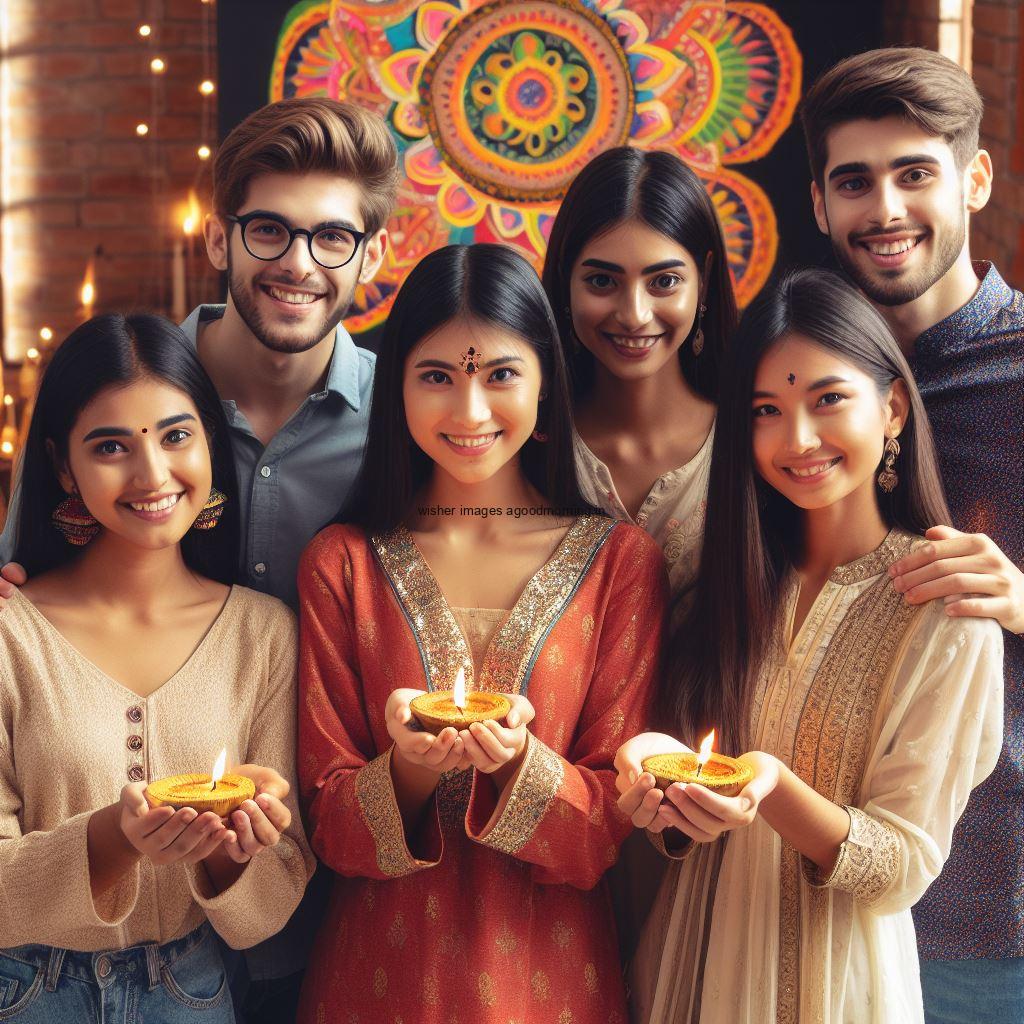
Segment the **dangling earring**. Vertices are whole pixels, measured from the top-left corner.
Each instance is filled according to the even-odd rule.
[[[704,346],[704,335],[702,327],[702,320],[707,308],[703,301],[700,305],[696,332],[694,333],[692,347],[694,356],[699,356],[703,350]]]
[[[100,525],[75,490],[67,498],[56,506],[51,517],[54,527],[62,533],[66,542],[74,546],[85,546],[96,536]]]
[[[226,495],[214,487],[211,491],[209,497],[202,510],[192,524],[192,528],[199,530],[205,530],[214,529],[222,515],[228,499]]]
[[[900,446],[896,438],[887,438],[883,450],[883,457],[884,467],[877,477],[877,484],[887,493],[891,493],[897,485],[899,480],[898,476],[894,470],[894,464],[900,452]]]

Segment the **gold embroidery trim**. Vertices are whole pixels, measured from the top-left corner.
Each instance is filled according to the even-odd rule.
[[[408,620],[423,662],[428,691],[451,689],[459,668],[464,668],[467,688],[473,690],[473,660],[461,630],[434,577],[407,528],[400,527],[385,535],[372,535],[371,543]]]
[[[902,862],[902,847],[897,831],[893,826],[854,807],[846,806],[851,820],[849,835],[841,846],[835,866],[827,877],[822,877],[817,865],[803,857],[804,878],[816,888],[835,888],[849,893],[860,903],[868,907],[880,900],[899,876]]]
[[[523,693],[544,641],[574,595],[579,584],[615,523],[603,516],[581,516],[572,524],[553,556],[528,582],[504,624],[495,632],[482,663],[480,688],[509,693]]]
[[[564,781],[564,766],[561,758],[530,733],[523,764],[503,812],[494,827],[478,841],[510,855],[515,855],[530,841]]]
[[[921,608],[909,607],[884,574],[853,602],[838,628],[811,683],[799,715],[792,760],[792,771],[826,798],[843,805],[854,803],[862,780],[878,698],[906,632]],[[776,1008],[776,1024],[797,1024],[801,1019],[800,975],[801,969],[800,854],[784,841],[781,853],[778,990]],[[844,585],[864,581],[910,551],[917,538],[894,529],[877,550],[833,572],[832,581]],[[823,891],[812,889],[807,892],[805,924],[813,936],[807,948],[816,948],[817,939],[823,936],[827,901]],[[819,1007],[808,1019],[820,1019],[824,1007]]]
[[[394,795],[394,790],[390,774],[391,748],[386,752],[368,763],[357,775],[356,793],[361,813],[375,844],[377,866],[385,876],[395,877],[411,873],[423,864],[412,857],[405,840],[404,827]]]

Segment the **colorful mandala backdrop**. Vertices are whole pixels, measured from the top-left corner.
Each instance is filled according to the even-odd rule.
[[[540,271],[547,239],[560,200],[576,173],[599,151],[621,144],[676,152],[701,176],[720,216],[739,301],[745,305],[763,285],[774,263],[777,241],[774,211],[764,191],[733,167],[766,155],[790,123],[800,92],[801,57],[788,29],[768,7],[759,3],[664,0],[345,0],[305,0],[291,8],[281,29],[271,74],[271,99],[319,94],[358,102],[385,117],[398,143],[404,174],[397,207],[389,226],[391,244],[386,263],[371,285],[359,290],[349,328],[366,331],[383,322],[402,279],[423,255],[450,242],[495,241],[515,247]]]

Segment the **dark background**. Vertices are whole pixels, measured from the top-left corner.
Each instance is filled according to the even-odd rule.
[[[246,115],[269,100],[269,74],[278,33],[286,13],[293,5],[285,0],[221,0],[218,5],[219,131],[221,138]],[[792,124],[766,158],[735,167],[765,189],[775,209],[780,235],[776,273],[794,264],[830,264],[830,248],[813,221],[809,196],[809,171],[797,117]],[[860,0],[855,5],[846,0],[778,0],[764,4],[776,11],[791,30],[803,57],[803,84],[805,89],[820,73],[844,56],[883,45],[883,0]]]

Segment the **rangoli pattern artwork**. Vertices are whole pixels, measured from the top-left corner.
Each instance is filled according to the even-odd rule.
[[[724,228],[730,269],[744,306],[765,283],[774,262],[778,240],[774,212],[765,191],[734,167],[767,155],[790,123],[800,93],[801,57],[789,30],[768,6],[756,3],[689,0],[487,0],[305,0],[289,10],[280,32],[270,79],[270,98],[321,95],[358,102],[385,117],[398,144],[403,175],[397,207],[388,227],[392,246],[375,281],[359,289],[348,327],[357,333],[381,324],[404,277],[423,255],[447,243],[489,241],[511,245],[540,270],[557,205],[577,172],[600,151],[621,144],[675,152],[703,179]]]

